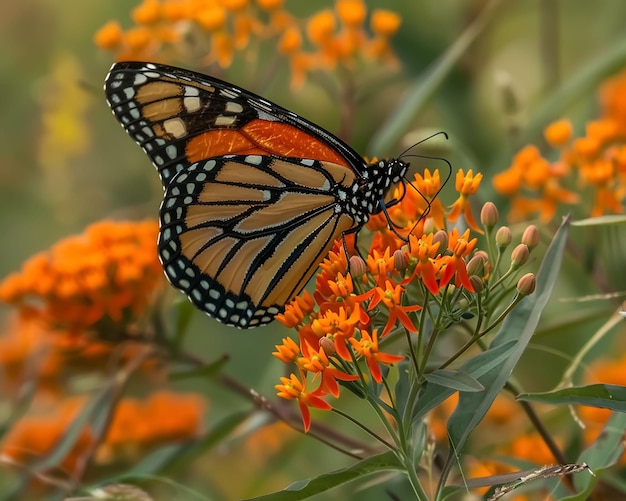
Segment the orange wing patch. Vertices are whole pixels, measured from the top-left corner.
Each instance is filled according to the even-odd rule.
[[[230,129],[222,129],[207,131],[189,140],[186,147],[186,153],[189,161],[194,162],[214,157],[230,154],[248,154],[271,155],[312,159],[334,163],[350,169],[346,159],[335,150],[308,133],[288,124],[260,119],[255,119],[238,130]]]

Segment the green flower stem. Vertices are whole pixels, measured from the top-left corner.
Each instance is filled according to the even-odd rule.
[[[495,328],[498,324],[502,322],[510,312],[525,296],[524,295],[517,293],[510,305],[506,308],[494,322],[483,330],[474,335],[453,355],[438,368],[443,369],[450,365],[454,361],[458,358],[482,337]]]
[[[394,451],[396,450],[394,444],[388,442],[369,428],[355,418],[348,414],[334,407],[330,410],[334,413],[339,415],[348,420],[354,424],[359,428],[390,450]],[[378,408],[379,406],[373,405],[374,408]]]

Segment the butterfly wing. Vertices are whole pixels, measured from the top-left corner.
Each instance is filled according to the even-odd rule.
[[[361,174],[366,168],[363,159],[351,148],[338,138],[311,122],[261,97],[215,78],[178,68],[149,63],[125,62],[114,64],[105,80],[105,92],[109,106],[126,131],[146,151],[159,173],[165,188],[173,177],[194,162],[230,154],[254,154],[313,159],[335,163]]]
[[[317,161],[255,155],[237,156],[212,159],[194,164],[187,171],[176,176],[167,188],[161,209],[161,229],[159,243],[159,254],[167,276],[173,285],[186,292],[197,307],[226,324],[244,328],[257,326],[270,322],[289,300],[302,289],[339,236],[354,227],[354,220],[342,211],[337,211],[337,192],[349,189],[354,179],[346,175],[342,167]]]
[[[268,323],[304,287],[322,259],[342,233],[357,228],[364,223],[347,206],[348,200],[354,198],[358,180],[366,168],[362,158],[342,141],[314,124],[256,95],[205,75],[156,64],[127,62],[114,64],[105,82],[107,100],[115,116],[129,134],[146,152],[159,172],[165,193],[160,213],[159,255],[170,283],[187,294],[197,307],[226,324],[246,328]]]

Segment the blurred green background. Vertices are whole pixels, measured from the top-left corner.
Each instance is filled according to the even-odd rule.
[[[489,175],[508,167],[511,156],[526,139],[537,140],[548,121],[564,116],[571,117],[580,131],[597,110],[595,89],[602,79],[626,64],[626,4],[621,0],[503,1],[469,47],[433,91],[432,96],[389,151],[369,151],[372,136],[403,104],[431,68],[479,14],[488,2],[447,0],[436,2],[405,1],[367,1],[368,8],[381,7],[398,11],[404,22],[393,42],[403,70],[395,73],[383,66],[377,79],[360,82],[369,94],[360,105],[351,144],[362,154],[393,155],[404,149],[403,135],[412,131],[445,130],[451,138],[445,154],[455,168],[472,168],[486,174],[477,201],[495,199]],[[3,0],[0,18],[0,221],[2,232],[0,278],[18,269],[26,258],[100,219],[155,219],[163,190],[148,159],[115,122],[104,100],[101,84],[114,58],[94,45],[93,34],[110,19],[118,19],[124,28],[131,25],[129,13],[136,3],[99,0],[62,2]],[[249,332],[226,328],[197,312],[193,318],[191,347],[209,361],[227,352],[232,357],[225,371],[267,396],[271,394],[282,369],[269,353],[288,331],[276,324]],[[217,76],[261,94],[333,131],[338,127],[339,106],[310,79],[301,89],[290,90],[287,70],[283,67],[260,87],[251,75],[263,65],[262,56],[252,71],[242,58]],[[575,306],[559,302],[546,315],[546,325],[558,326],[542,336],[559,350],[581,343],[597,327],[612,305]],[[279,457],[271,466],[271,489],[351,461],[305,439]],[[250,404],[215,386],[204,384],[187,386],[205,392],[210,400],[209,421]],[[533,376],[528,389],[546,389],[558,379],[561,360],[552,354],[536,351],[526,366],[546,363],[554,370]],[[595,292],[587,278],[567,273],[581,263],[566,263],[559,295],[574,297]],[[313,8],[295,0],[286,3],[292,12],[310,13]],[[258,480],[258,493],[270,490],[269,486]],[[0,314],[7,316],[11,310],[2,305]],[[327,2],[315,2],[316,9]],[[182,299],[172,291],[170,297]]]

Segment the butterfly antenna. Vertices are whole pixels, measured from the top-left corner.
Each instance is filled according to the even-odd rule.
[[[411,233],[415,228],[423,219],[427,217],[431,210],[432,201],[436,199],[450,180],[452,173],[452,165],[446,158],[433,156],[413,154],[411,155],[405,155],[405,157],[419,158],[444,162],[448,168],[447,174],[441,186],[429,201],[425,196],[409,179],[405,177],[406,183],[414,190],[418,193],[427,204],[426,208],[411,230]],[[432,137],[438,134],[443,134],[448,137],[445,132],[440,132],[428,137]]]
[[[437,132],[432,134],[424,138],[410,146],[401,153],[401,154],[397,157],[401,159],[403,157],[412,149],[427,141],[428,141],[438,136],[443,135],[447,141],[449,138],[448,134],[444,131],[439,131]]]

